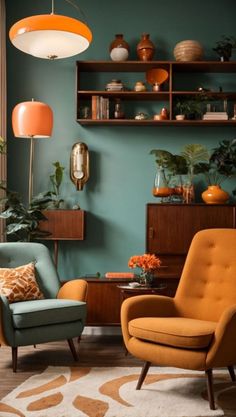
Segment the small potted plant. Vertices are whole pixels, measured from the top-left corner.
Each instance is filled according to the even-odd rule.
[[[218,54],[220,61],[229,61],[231,57],[233,48],[236,48],[236,39],[232,36],[227,36],[223,35],[221,39],[222,40],[220,40],[216,42],[216,47],[212,49]]]
[[[176,102],[175,108],[176,120],[181,120],[188,119],[190,120],[201,119],[203,114],[202,103],[203,98],[205,99],[205,95],[204,98],[202,95],[192,98],[190,98],[186,100],[180,100]]]

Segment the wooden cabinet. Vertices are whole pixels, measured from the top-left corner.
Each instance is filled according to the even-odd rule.
[[[87,279],[88,284],[87,315],[87,325],[96,326],[115,326],[120,325],[120,310],[121,304],[124,298],[122,292],[119,286],[126,284],[131,280],[119,279],[107,279],[103,278],[95,279]],[[176,284],[173,288],[173,282],[169,281],[166,287],[160,290],[155,290],[155,293],[159,292],[162,295],[174,296]],[[137,295],[137,291],[133,290],[133,295]],[[159,282],[165,282],[161,278],[160,276]],[[151,290],[147,292],[153,293]],[[138,291],[139,295],[140,291]]]
[[[63,210],[44,210],[43,213],[48,220],[40,222],[40,230],[47,231],[51,234],[45,239],[50,240],[84,240],[85,231],[84,222],[85,216],[85,212],[81,210]]]
[[[81,210],[67,210],[59,209],[57,210],[44,210],[43,213],[47,219],[47,220],[40,222],[39,226],[40,230],[49,232],[50,234],[42,239],[52,241],[53,241],[54,245],[54,259],[56,266],[58,263],[58,242],[62,240],[85,240],[85,212]]]
[[[77,61],[77,121],[83,125],[138,125],[145,126],[149,125],[158,126],[193,126],[202,125],[206,126],[227,125],[231,125],[236,126],[236,120],[175,120],[174,107],[176,100],[193,99],[204,98],[204,104],[207,105],[206,96],[202,97],[202,92],[198,92],[198,87],[203,85],[212,88],[206,93],[210,103],[214,102],[214,106],[219,110],[223,110],[223,102],[228,102],[230,116],[233,117],[233,104],[236,100],[236,84],[235,80],[236,66],[236,62],[203,61],[191,62],[161,61],[125,61],[121,62],[109,61]],[[81,108],[86,107],[92,108],[92,96],[108,98],[110,105],[110,109],[114,105],[114,101],[118,98],[122,100],[123,104],[129,106],[130,111],[127,111],[125,119],[115,119],[111,110],[109,118],[103,119],[86,118],[81,118]],[[135,81],[140,80],[146,81],[146,71],[152,68],[162,68],[168,71],[169,75],[168,81],[162,87],[160,92],[152,91],[152,86],[148,85],[148,90],[144,92],[138,92],[134,91],[134,87]],[[105,91],[105,85],[113,78],[118,78],[123,81],[126,88],[124,91]],[[148,108],[147,112],[151,117],[146,120],[135,120],[135,105],[137,101],[142,108]],[[153,120],[152,117],[162,107],[167,107],[169,110],[169,120]],[[222,81],[222,74],[228,81],[224,82],[224,87],[225,91],[218,91]],[[219,78],[212,80],[219,73]],[[220,109],[218,108],[220,102]]]
[[[146,234],[146,246],[147,252],[156,254],[161,258],[163,267],[162,274],[171,280],[180,278],[185,259],[192,239],[196,232],[203,229],[212,228],[236,228],[236,206],[232,205],[182,204],[147,204],[147,211]]]

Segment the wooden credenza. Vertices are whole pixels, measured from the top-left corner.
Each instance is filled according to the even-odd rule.
[[[236,228],[236,205],[217,205],[195,204],[147,204],[146,225],[146,248],[147,252],[156,254],[162,259],[162,275],[172,282],[172,287],[177,286],[191,241],[193,237],[199,230],[211,228]]]
[[[90,278],[88,280],[87,278],[88,286],[87,313],[87,319],[86,324],[90,326],[115,326],[120,325],[120,310],[121,304],[123,300],[122,291],[118,286],[128,284],[131,280],[122,279]],[[172,295],[173,293],[171,286],[168,286],[164,289],[160,290],[160,295]],[[134,290],[133,295],[137,295]],[[155,293],[159,293],[156,290]]]

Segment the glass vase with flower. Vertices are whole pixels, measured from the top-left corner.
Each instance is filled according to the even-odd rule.
[[[139,283],[144,286],[151,286],[153,282],[154,276],[154,272],[160,267],[161,263],[160,259],[155,255],[153,254],[145,254],[141,255],[136,255],[131,257],[128,262],[128,266],[133,269],[138,267],[141,271],[139,275]]]

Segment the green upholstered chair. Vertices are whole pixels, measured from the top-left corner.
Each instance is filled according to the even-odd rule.
[[[12,350],[12,361],[13,371],[16,372],[17,364],[17,348],[20,346],[33,345],[46,342],[57,341],[67,339],[72,353],[75,360],[79,360],[73,342],[72,338],[80,336],[84,327],[86,315],[86,307],[87,283],[83,280],[76,280],[68,281],[61,287],[58,275],[48,249],[43,244],[37,243],[28,243],[0,243],[0,268],[12,268],[34,262],[37,283],[45,298],[39,300],[21,301],[10,303],[5,296],[0,295],[0,343],[11,346]]]

